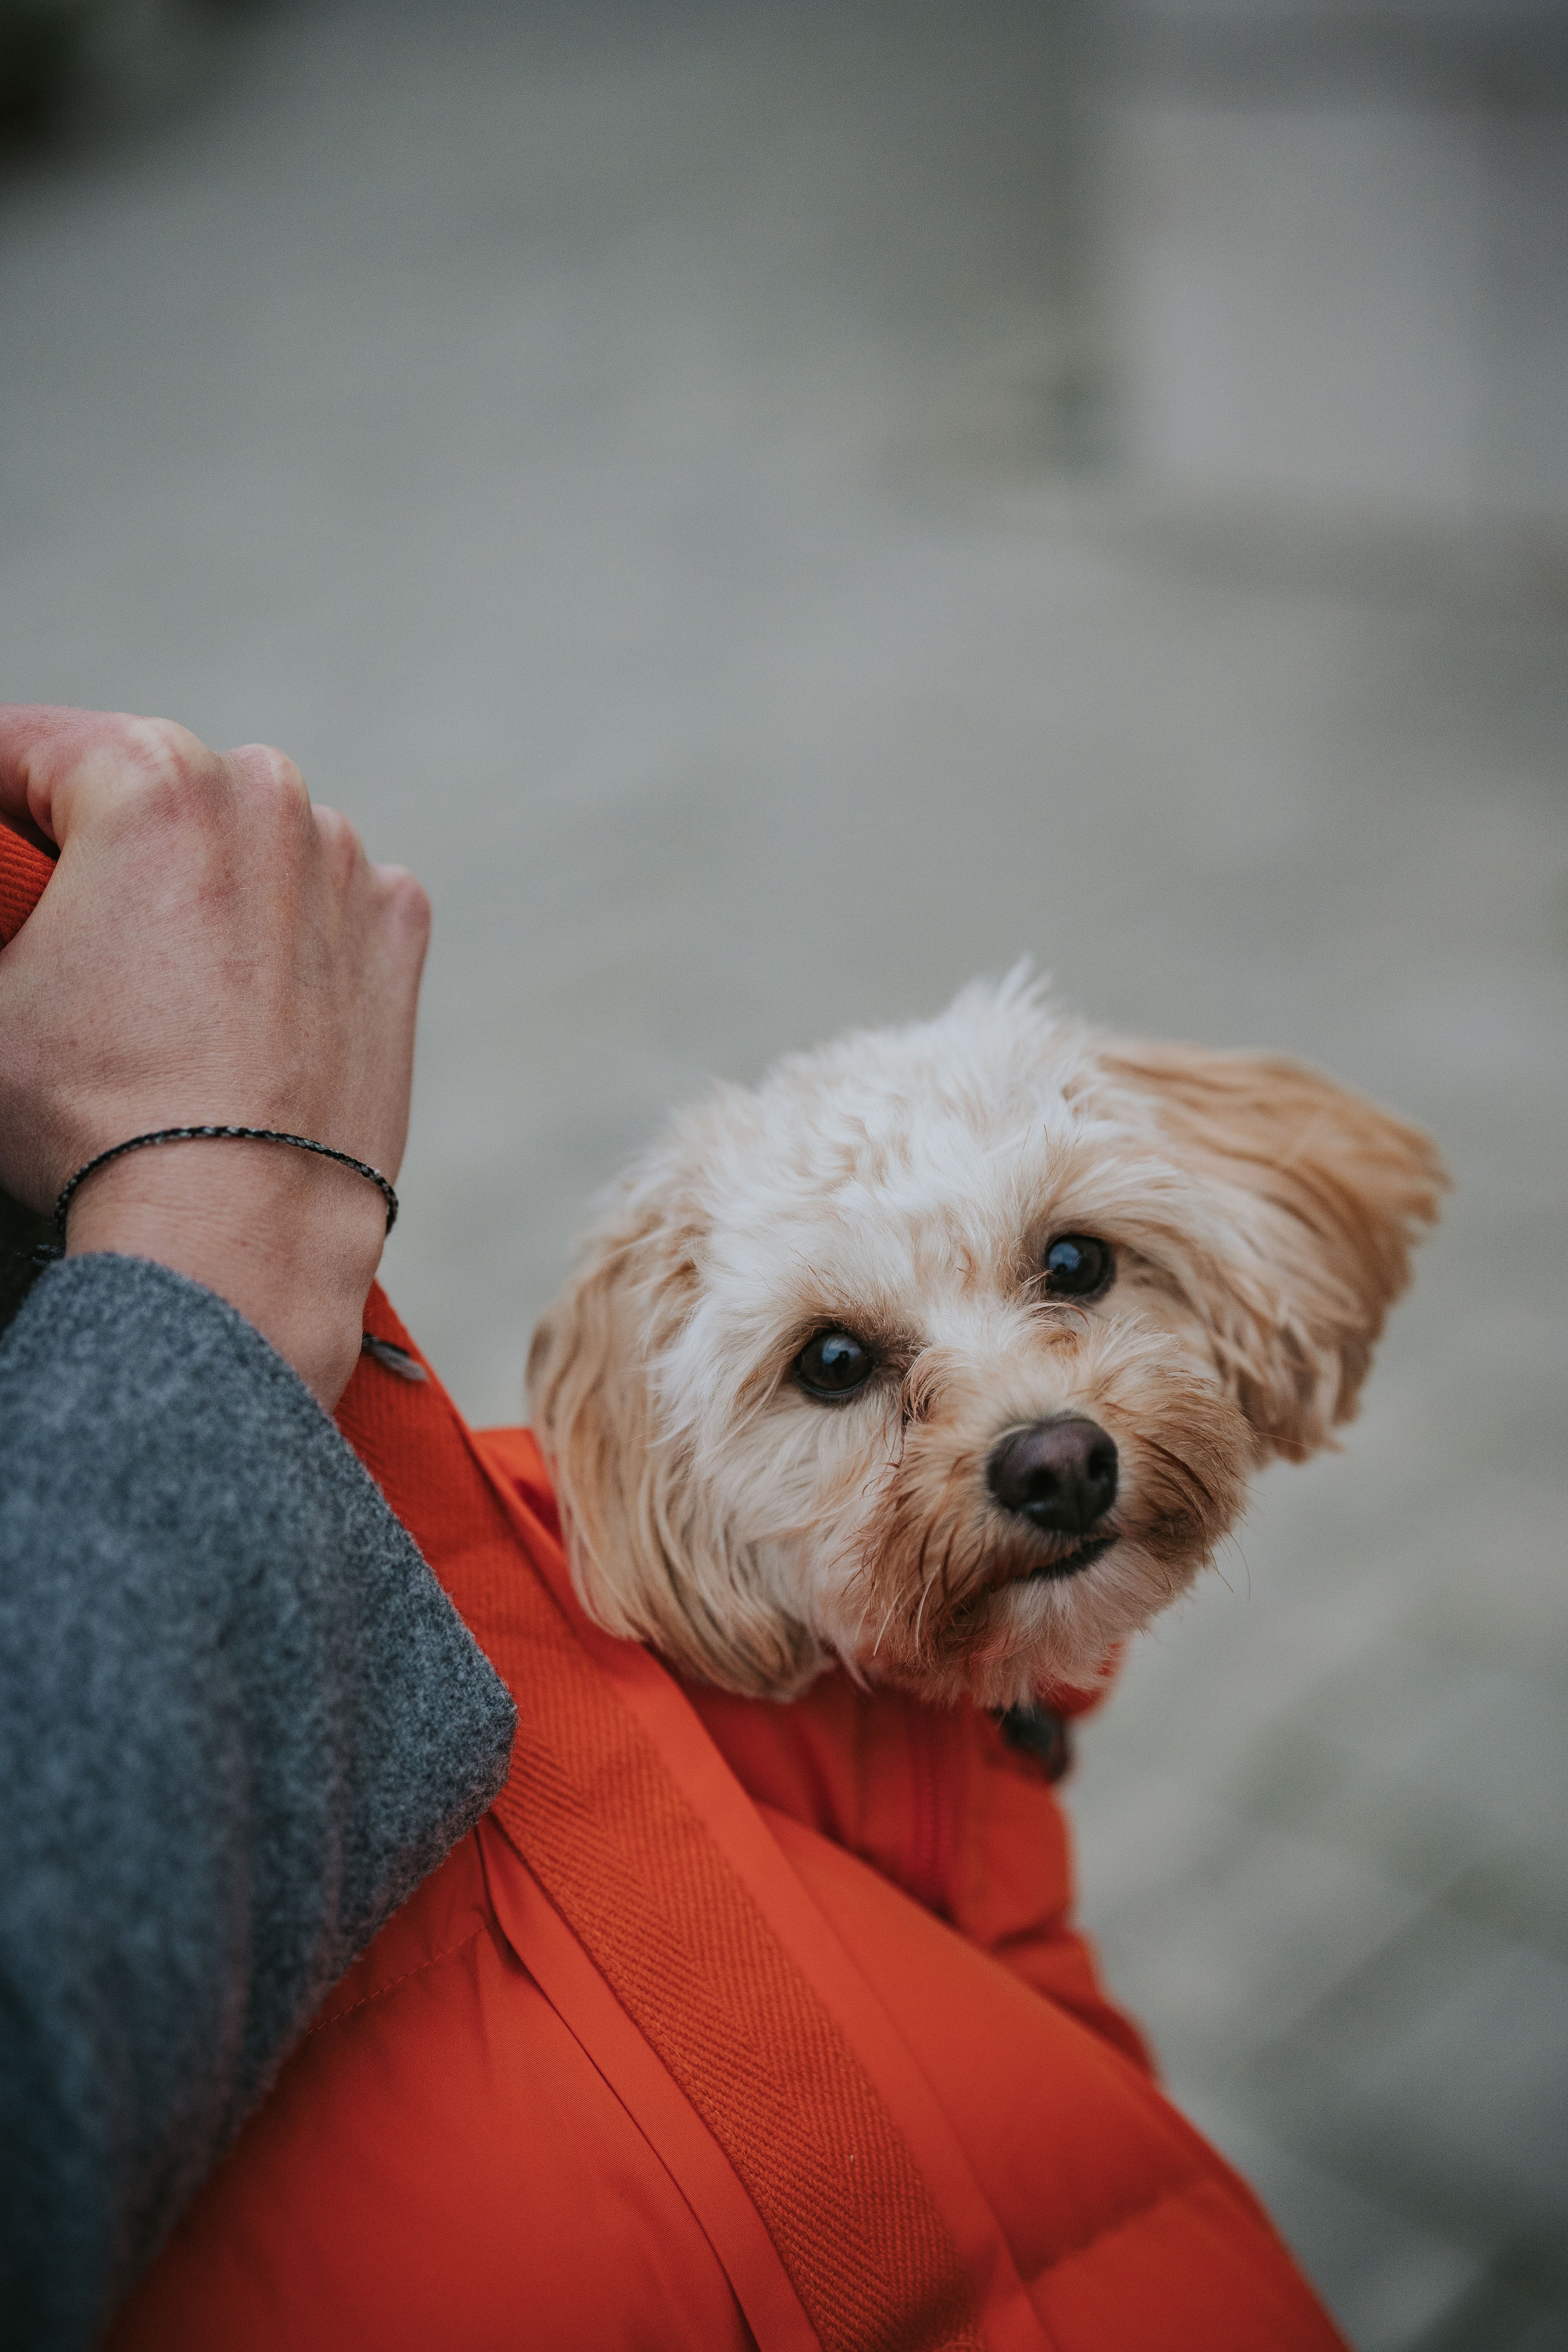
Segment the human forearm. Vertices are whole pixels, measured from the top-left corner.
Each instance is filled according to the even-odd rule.
[[[162,1264],[223,1298],[252,1323],[329,1411],[342,1393],[360,1354],[363,1307],[381,1252],[386,1215],[381,1193],[356,1173],[282,1145],[228,1139],[194,1140],[142,1150],[91,1177],[71,1211],[68,1231],[70,1256],[108,1252]]]

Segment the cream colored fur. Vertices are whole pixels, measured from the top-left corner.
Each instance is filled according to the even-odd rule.
[[[1314,1073],[1279,1059],[1114,1041],[1064,1017],[1017,975],[969,987],[935,1021],[847,1037],[783,1061],[756,1090],[726,1086],[683,1112],[614,1191],[573,1279],[537,1331],[529,1370],[534,1425],[557,1478],[576,1588],[600,1624],[652,1644],[686,1672],[737,1691],[791,1696],[829,1663],[1001,1706],[1091,1674],[1107,1651],[1185,1589],[1242,1511],[1249,1472],[1273,1455],[1305,1458],[1352,1414],[1387,1307],[1406,1284],[1410,1244],[1435,1216],[1445,1175],[1425,1136]],[[1113,1436],[1121,1462],[1110,1549],[1075,1576],[1030,1579],[1054,1544],[990,1499],[985,1462],[1007,1431],[1068,1412],[1088,1415]],[[880,1369],[861,1394],[829,1405],[808,1397],[790,1370],[805,1342],[824,1326],[846,1327],[876,1350]],[[1058,1303],[1042,1295],[1042,1251],[1062,1233],[1089,1234],[1113,1244],[1117,1277],[1100,1298]]]

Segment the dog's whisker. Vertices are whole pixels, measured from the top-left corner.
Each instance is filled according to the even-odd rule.
[[[956,1529],[952,1529],[949,1534],[943,1551],[940,1568],[940,1576],[944,1609],[952,1609],[951,1567],[953,1546],[956,1536]]]
[[[1235,1552],[1240,1560],[1245,1577],[1248,1601],[1252,1596],[1252,1584],[1250,1565],[1238,1530],[1231,1529],[1226,1532],[1221,1540],[1226,1548]]]
[[[881,1644],[897,1609],[896,1600],[889,1605],[871,1653],[873,1658],[879,1654]]]

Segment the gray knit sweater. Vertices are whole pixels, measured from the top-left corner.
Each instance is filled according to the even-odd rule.
[[[11,2352],[72,2352],[89,2343],[269,2081],[321,1998],[387,1915],[480,1813],[503,1779],[514,1719],[509,1698],[377,1490],[290,1368],[225,1303],[162,1266],[100,1255],[47,1272],[0,1343],[0,2342]]]

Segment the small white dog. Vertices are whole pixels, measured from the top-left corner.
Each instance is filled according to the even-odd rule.
[[[726,1086],[684,1113],[616,1187],[575,1276],[536,1334],[529,1373],[534,1424],[556,1478],[578,1592],[602,1626],[652,1645],[684,1672],[735,1691],[788,1697],[829,1663],[1000,1709],[1027,1703],[1048,1684],[1089,1681],[1107,1652],[1185,1589],[1242,1511],[1249,1472],[1276,1454],[1304,1459],[1353,1412],[1375,1339],[1447,1180],[1432,1144],[1413,1128],[1289,1061],[1102,1037],[1052,1010],[1023,976],[971,986],[935,1021],[846,1038],[782,1062],[756,1090]]]

